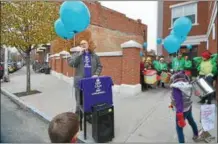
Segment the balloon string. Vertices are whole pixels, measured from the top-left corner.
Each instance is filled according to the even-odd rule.
[[[65,39],[64,44],[65,49],[67,52],[67,39]]]
[[[76,37],[74,34],[74,46],[75,48],[75,44],[76,40],[75,41]]]
[[[74,81],[73,83],[73,87],[72,92],[73,98],[75,98],[75,92]],[[73,65],[73,79],[75,79],[75,67]],[[72,47],[75,47],[76,43],[76,39],[75,41],[76,37],[74,34],[74,46]]]

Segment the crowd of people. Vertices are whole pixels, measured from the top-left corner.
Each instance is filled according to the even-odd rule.
[[[155,83],[155,86],[160,86],[164,88],[165,88],[165,81],[162,80],[163,74],[167,74],[165,75],[170,78],[172,74],[173,74],[178,71],[185,71],[185,73],[189,78],[191,80],[195,80],[193,79],[197,77],[201,78],[205,78],[208,83],[212,86],[215,87],[218,73],[217,70],[218,66],[217,59],[217,54],[212,55],[209,51],[206,51],[201,54],[201,57],[196,57],[191,60],[190,60],[188,56],[179,52],[178,54],[169,61],[165,60],[164,56],[156,56],[156,59],[152,60],[152,58],[148,56],[149,57],[142,57],[142,60],[140,64],[140,76],[142,88],[142,91],[153,87],[151,86],[153,85],[146,83],[144,76],[145,78],[145,71],[150,70],[155,70],[159,78],[157,78],[157,83]],[[200,103],[205,103],[206,100],[208,100],[207,103],[210,104],[213,97],[214,96],[215,98],[215,94],[212,95],[206,98],[201,100]]]

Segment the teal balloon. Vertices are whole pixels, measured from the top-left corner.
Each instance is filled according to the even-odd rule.
[[[185,36],[181,36],[179,39],[181,44],[188,38]]]
[[[170,35],[172,35],[176,36],[179,40],[181,44],[187,39],[187,36],[179,36],[175,34],[174,30],[171,30]]]
[[[66,1],[61,5],[60,10],[60,16],[63,23],[67,31],[74,32],[75,34],[83,31],[87,29],[87,28],[90,24],[91,17],[90,12],[87,6],[81,1]]]
[[[56,20],[54,24],[55,31],[58,36],[64,39],[72,39],[74,37],[74,33],[73,32],[69,32],[65,29],[64,25],[61,20],[60,18]]]
[[[148,43],[144,42],[143,47],[145,50],[147,48],[147,44]]]
[[[192,28],[192,23],[190,19],[186,17],[181,17],[179,18],[174,22],[173,27],[174,35],[176,35],[178,37],[183,36],[187,36],[191,30]]]
[[[192,49],[192,45],[187,45],[187,47],[188,49]]]
[[[140,51],[140,57],[143,57],[144,55],[142,51]]]
[[[162,39],[160,38],[157,39],[157,43],[159,46],[162,42]]]
[[[174,35],[176,33],[172,30],[171,29],[170,35]]]
[[[164,40],[164,44],[163,45],[165,49],[169,54],[177,52],[179,49],[181,44],[179,39],[174,35],[171,35],[167,36]]]

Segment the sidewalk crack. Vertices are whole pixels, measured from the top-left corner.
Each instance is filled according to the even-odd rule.
[[[154,112],[155,112],[160,105],[160,103],[163,103],[163,99],[166,98],[164,96],[168,94],[169,92],[170,94],[170,91],[166,91],[162,94],[161,94],[157,102],[157,104],[152,107],[149,113],[144,115],[144,116],[140,121],[135,128],[128,136],[125,140],[124,143],[126,143],[129,139],[131,136],[132,135],[138,130],[141,126],[153,113]]]

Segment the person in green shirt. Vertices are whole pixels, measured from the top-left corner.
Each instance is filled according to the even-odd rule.
[[[205,78],[209,85],[213,86],[213,77],[217,72],[217,65],[215,61],[211,57],[211,53],[208,51],[204,51],[206,52],[203,52],[201,56],[202,56],[202,58],[197,60],[199,61],[195,63],[199,64],[197,66],[197,68],[199,72],[199,77],[201,78]],[[199,101],[199,103],[204,104],[206,101],[207,99],[207,104],[211,104],[212,99],[214,94],[211,94],[201,99],[201,101]],[[195,58],[194,60],[196,60]]]
[[[189,59],[187,55],[184,57],[185,64],[184,62],[184,69],[187,76],[189,76],[190,80],[191,78],[191,73],[192,65],[192,61],[190,60]]]
[[[158,75],[161,75],[162,72],[167,72],[168,71],[168,67],[166,62],[165,61],[163,57],[161,57],[159,62],[158,65]],[[158,83],[158,87],[159,86],[161,82],[161,85],[164,89],[165,87],[165,85],[163,81],[159,81]]]
[[[158,73],[159,69],[157,68],[159,68],[158,64],[159,66],[159,56],[156,56],[156,59],[152,62],[154,63],[152,63],[154,68]]]
[[[172,64],[172,68],[174,72],[175,72],[179,71],[184,70],[185,64],[185,60],[183,56],[182,57],[182,53],[178,53],[178,56],[174,58],[173,57]]]
[[[188,56],[185,56],[184,61],[185,61],[184,68],[186,70],[190,70],[192,66],[192,64],[191,60],[189,60]]]

